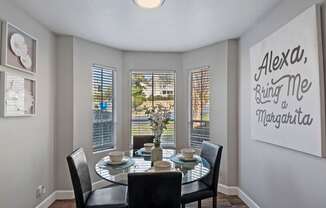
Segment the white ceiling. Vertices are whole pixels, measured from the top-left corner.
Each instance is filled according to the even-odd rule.
[[[167,0],[161,9],[147,10],[139,8],[134,4],[132,0],[14,0],[18,6],[24,9],[28,13],[53,31],[60,34],[68,34],[78,36],[99,43],[125,50],[162,51],[184,51],[208,45],[226,39],[238,37],[256,21],[263,16],[270,9],[277,4],[280,0]]]

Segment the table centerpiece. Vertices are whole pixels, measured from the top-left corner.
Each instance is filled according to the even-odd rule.
[[[172,106],[166,107],[160,104],[159,104],[152,107],[146,107],[145,109],[145,113],[148,117],[152,131],[153,131],[154,137],[153,141],[154,145],[151,151],[151,157],[152,163],[156,161],[158,161],[162,160],[163,154],[162,156],[161,140],[161,136],[164,130],[166,130],[168,125],[171,118],[171,110]]]

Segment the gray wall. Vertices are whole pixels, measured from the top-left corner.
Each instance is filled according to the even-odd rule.
[[[292,208],[305,208],[309,207],[318,208],[322,208],[326,207],[325,187],[326,187],[326,160],[306,154],[268,144],[255,141],[250,138],[250,125],[249,118],[250,101],[249,96],[250,88],[250,71],[249,48],[256,43],[266,37],[282,25],[286,24],[290,20],[314,3],[322,2],[319,0],[284,0],[274,10],[264,16],[260,22],[256,24],[247,32],[241,36],[240,43],[240,52],[239,56],[240,64],[240,75],[239,118],[239,158],[240,162],[239,171],[240,188],[246,193],[263,208],[273,208],[277,207]],[[324,9],[323,14],[326,14]]]
[[[115,92],[117,96],[115,102],[116,110],[116,139],[117,137],[116,146],[117,149],[128,149],[127,140],[121,139],[123,131],[122,122],[120,122],[122,111],[121,105],[123,97],[122,88],[122,52],[115,49],[90,42],[79,38],[67,36],[57,35],[57,64],[58,68],[57,77],[57,106],[55,151],[56,159],[55,169],[56,171],[56,190],[72,190],[71,181],[65,157],[78,147],[83,147],[86,153],[90,167],[93,167],[96,161],[107,154],[107,151],[94,153],[92,147],[92,85],[92,72],[91,68],[93,64],[111,67],[115,69]],[[93,168],[89,168],[94,182],[99,179],[96,175]]]
[[[210,86],[210,91],[211,95],[210,100],[210,136],[213,142],[224,146],[222,159],[220,183],[231,186],[237,185],[238,181],[237,170],[238,162],[237,147],[238,143],[237,136],[237,121],[236,123],[237,109],[236,103],[237,95],[237,90],[236,86],[237,78],[237,40],[230,40],[184,53],[182,57],[184,73],[184,77],[189,78],[191,70],[207,66],[209,67],[211,79]],[[188,83],[186,92],[190,91]],[[188,103],[190,99],[188,95],[187,99]],[[188,122],[190,119],[188,113]]]
[[[58,36],[57,39],[56,49],[57,57],[57,71],[56,76],[57,80],[56,89],[56,112],[55,123],[56,123],[55,136],[55,189],[58,190],[70,189],[71,185],[70,177],[68,167],[66,163],[66,155],[72,152],[73,148],[73,108],[74,110],[73,101],[73,89],[74,91],[73,82],[74,84],[73,75],[73,65],[74,59],[73,55],[74,45],[74,41],[73,37],[67,36]]]
[[[89,162],[90,170],[94,180],[93,181],[97,180],[96,175],[93,168],[96,162],[102,157],[106,156],[107,151],[95,153],[94,155],[92,147],[92,124],[93,120],[92,103],[92,65],[96,64],[115,68],[115,92],[116,96],[115,103],[116,115],[115,113],[116,146],[117,149],[126,149],[126,141],[122,135],[124,130],[121,121],[123,109],[121,106],[122,100],[124,95],[122,91],[122,52],[118,50],[105,46],[97,44],[78,38],[74,38],[74,55],[73,78],[74,82],[73,109],[74,114],[73,119],[74,123],[73,144],[73,148],[83,147],[87,155]]]
[[[1,166],[0,175],[0,207],[7,208],[28,208],[33,207],[42,200],[54,190],[54,139],[55,85],[55,38],[53,34],[8,1],[4,0],[0,0],[0,19],[7,20],[13,24],[21,28],[38,39],[37,62],[37,74],[34,76],[25,76],[37,78],[37,105],[36,107],[37,115],[33,117],[9,118],[0,118],[0,162]],[[45,196],[36,200],[36,187],[42,184],[46,186],[47,192]],[[0,70],[6,70],[6,67],[0,67]],[[26,73],[17,72],[22,75]]]

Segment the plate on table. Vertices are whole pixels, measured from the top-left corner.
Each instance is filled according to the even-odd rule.
[[[188,162],[195,162],[200,161],[200,157],[198,155],[194,155],[193,158],[185,158],[182,154],[178,154],[177,156],[179,160],[180,158],[181,161]]]
[[[151,154],[151,151],[146,151],[145,148],[142,148],[143,153],[146,154]]]
[[[186,158],[181,154],[177,154],[176,157],[177,158],[181,161],[184,162],[197,162],[201,160],[200,157],[201,156],[196,155],[192,156],[194,157],[190,159],[191,158]]]
[[[109,156],[108,156],[103,159],[106,164],[109,165],[120,165],[125,164],[129,161],[129,157],[125,156],[124,156],[122,160],[118,162],[115,162],[111,161]]]
[[[168,169],[156,169],[153,167],[152,167],[148,169],[144,172],[154,173],[161,172],[174,172],[179,171],[175,168],[172,168],[172,167]]]
[[[140,156],[151,156],[151,152],[147,152],[146,153],[145,148],[142,148],[136,151],[136,153]]]

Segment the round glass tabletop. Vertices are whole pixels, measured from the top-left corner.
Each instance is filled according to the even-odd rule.
[[[129,152],[124,154],[129,156],[129,161],[122,165],[109,165],[105,162],[103,158],[95,164],[95,172],[102,178],[113,183],[123,185],[128,185],[127,177],[128,173],[145,172],[155,171],[151,166],[151,161],[150,156],[133,156],[133,152]],[[209,162],[205,159],[197,155],[197,160],[192,162],[184,162],[181,160],[176,159],[176,151],[171,149],[163,149],[163,160],[170,161],[173,169],[175,169],[182,172],[182,184],[187,184],[199,180],[207,175],[210,171],[210,166]]]

